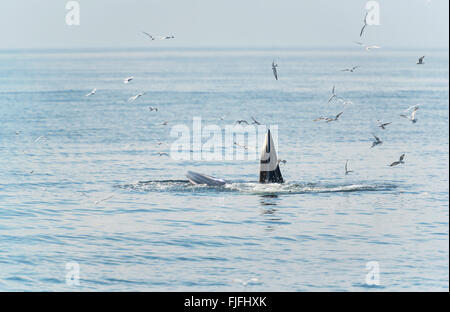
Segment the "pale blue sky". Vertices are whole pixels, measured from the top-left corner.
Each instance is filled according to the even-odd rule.
[[[65,25],[65,8],[66,0],[1,0],[0,5],[0,49],[30,48],[139,47],[150,44],[140,32],[144,30],[155,35],[173,34],[176,38],[169,41],[153,42],[162,47],[175,46],[202,47],[206,46],[239,47],[347,47],[359,38],[359,33],[365,13],[365,0],[174,0],[79,0],[81,8],[81,26],[69,26]],[[389,47],[448,48],[449,40],[449,0],[379,0],[381,25],[368,27],[363,38],[364,42]]]

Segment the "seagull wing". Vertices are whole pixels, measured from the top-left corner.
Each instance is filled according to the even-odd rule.
[[[337,120],[343,113],[344,112],[340,112],[340,113],[336,115],[335,119]]]
[[[410,119],[410,117],[404,114],[400,114],[400,116],[406,118],[406,119]]]
[[[154,37],[148,33],[143,31],[142,33],[146,35],[152,40],[154,40]]]
[[[360,34],[360,38],[363,34],[364,30],[367,25],[368,24],[364,24],[364,25],[361,29]]]

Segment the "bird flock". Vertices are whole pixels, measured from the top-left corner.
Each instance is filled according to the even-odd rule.
[[[413,123],[417,123],[416,114],[419,108],[419,105],[414,105],[405,110],[400,116],[407,119]],[[353,104],[353,102],[345,99],[337,94],[335,85],[333,85],[330,96],[328,99],[327,104],[336,101],[341,102],[344,106],[348,104]],[[323,121],[327,123],[337,122],[344,112],[342,111],[333,116],[321,116],[313,120],[314,122]],[[381,47],[377,45],[372,45],[366,44],[360,41],[355,41],[356,44],[362,46],[366,51],[370,51],[374,49],[380,49]],[[362,29],[360,29],[359,36],[362,37],[366,29],[369,24],[367,20],[368,12],[366,12],[364,17]],[[373,148],[382,144],[383,142],[378,136],[372,133],[373,139],[372,144],[369,148]],[[387,166],[393,167],[404,163],[405,153],[402,153],[398,160],[391,163]],[[387,128],[393,122],[384,122],[377,119],[378,127],[382,130],[386,130]],[[352,66],[339,70],[345,72],[352,73],[359,69],[360,65],[352,65]],[[280,79],[277,71],[278,63],[277,65],[273,59],[272,66],[273,74],[276,80]],[[354,171],[348,169],[348,159],[345,164],[345,176]],[[423,65],[425,56],[418,57],[417,65]],[[237,122],[242,123],[242,120]]]
[[[404,111],[400,116],[407,119],[413,123],[417,123],[416,115],[419,108],[419,105],[414,105]],[[330,96],[328,99],[328,103],[335,101],[339,101],[345,106],[349,104],[353,104],[353,102],[338,95],[335,84],[333,85]],[[330,116],[321,116],[313,120],[314,122],[321,121],[328,123],[337,122],[344,113],[344,111],[342,111],[337,114]],[[144,31],[142,32],[150,41],[161,40],[166,40],[173,39],[174,35],[154,36]],[[375,49],[380,49],[381,47],[377,45],[370,45],[356,40],[355,43],[361,46],[367,51]],[[237,120],[235,124],[256,125],[262,124],[253,117],[251,117],[252,121],[242,120]],[[274,78],[278,81],[279,77],[278,70],[278,65],[274,58],[271,65]],[[361,37],[363,36],[368,25],[367,17],[369,16],[367,11],[364,16],[363,25],[360,30],[359,35]],[[370,149],[380,145],[384,142],[375,134],[372,133],[373,139]],[[343,72],[353,73],[361,67],[358,65],[352,65],[352,66],[339,70]],[[130,104],[146,94],[146,92],[141,92],[127,98]],[[385,122],[377,120],[378,126],[381,130],[386,130],[387,128],[393,122]],[[403,153],[399,158],[399,160],[392,162],[389,166],[391,167],[399,165],[404,163],[405,153]],[[123,81],[124,84],[130,84],[135,78],[134,76],[128,76]],[[354,171],[348,169],[348,159],[345,164],[345,176]],[[418,57],[417,65],[423,65],[425,56]],[[85,96],[88,97],[95,95],[97,92],[97,88],[95,88]],[[150,106],[148,108],[150,112],[158,112],[158,108]],[[247,150],[248,146],[234,142],[234,145],[241,147]],[[166,126],[169,123],[165,121],[156,125]],[[158,152],[158,156],[168,156],[167,153]],[[286,159],[280,162],[282,163],[286,163]],[[223,120],[224,116],[219,119]]]

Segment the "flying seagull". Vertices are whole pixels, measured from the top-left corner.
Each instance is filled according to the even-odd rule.
[[[417,63],[415,64],[421,65],[426,64],[422,61],[424,60],[425,56],[423,56],[419,58]]]
[[[154,40],[156,39],[151,35],[148,33],[144,31],[142,33],[149,37],[149,39],[153,41]]]
[[[325,120],[325,122],[327,122],[338,121],[339,117],[344,113],[342,112],[341,112],[334,117],[320,117],[313,120],[314,121]]]
[[[329,104],[333,99],[337,97],[336,93],[335,92],[335,86],[334,84],[331,92],[332,94],[328,101]]]
[[[372,144],[371,148],[372,148],[383,143],[380,139],[379,137],[378,137],[374,134],[372,134],[375,139],[376,140],[372,142]]]
[[[156,111],[157,113],[158,109],[158,108],[150,106],[151,107],[148,107],[150,111]]]
[[[384,130],[386,129],[384,128],[393,122],[391,122],[383,123],[379,120],[377,120],[378,124],[378,128],[379,127]]]
[[[134,76],[129,76],[131,77],[128,77],[124,79],[124,83],[127,84],[133,80],[134,78]]]
[[[114,195],[112,195],[108,197],[97,201],[96,200],[95,205],[97,205],[101,202],[108,200],[114,197]]]
[[[277,71],[278,64],[275,64],[275,62],[273,59],[272,65],[272,69],[275,79],[278,80]]]
[[[253,122],[252,124],[261,125],[261,123],[257,121],[254,117],[252,117],[250,118],[254,121]]]
[[[246,150],[248,150],[248,146],[240,144],[236,142],[234,142],[234,145],[244,148]]]
[[[173,36],[162,36],[158,39],[163,40],[172,39],[175,37]]]
[[[342,98],[338,98],[339,101],[342,102],[342,103],[344,106],[349,104],[353,104],[353,102],[349,100],[346,100]]]
[[[405,153],[403,153],[400,157],[398,161],[395,161],[389,165],[390,167],[400,165],[398,164],[403,164],[404,162]]]
[[[404,114],[400,114],[400,116],[410,120],[412,123],[416,123],[417,122],[417,118],[416,120],[415,116],[419,107],[417,104],[416,106],[409,107],[408,111],[412,109],[414,109],[413,110],[409,116]]]
[[[375,45],[367,45],[361,42],[354,42],[357,44],[364,47],[367,50],[365,51],[369,51],[373,49],[379,49],[382,47]]]
[[[285,164],[288,162],[285,160],[280,160],[282,159],[278,160],[278,164],[282,163]]]
[[[354,66],[350,68],[346,68],[340,71],[349,72],[353,72],[358,68],[360,67],[358,66]]]
[[[160,156],[168,156],[170,155],[166,152],[158,152],[157,154]]]
[[[44,136],[40,136],[36,139],[35,140],[34,142],[39,142],[37,141],[48,139]]]
[[[366,52],[367,51],[369,51],[373,49],[379,49],[382,47],[375,45],[365,45]]]
[[[365,29],[368,24],[367,25],[367,20],[368,12],[366,12],[366,14],[364,18],[364,24],[360,31],[360,36],[361,38]]]
[[[334,118],[327,118],[325,119],[327,123],[330,122],[334,121],[338,121],[339,117],[344,113],[342,112],[338,113]]]
[[[347,175],[352,172],[354,172],[352,170],[348,170],[348,161],[347,159],[345,166],[345,175]]]
[[[133,96],[128,99],[128,103],[134,102],[134,101],[145,94],[146,93],[142,92],[138,94],[134,96]]]
[[[86,94],[86,97],[96,94],[97,89],[95,87],[90,93]]]
[[[250,124],[245,120],[238,120],[237,119],[236,124],[244,124],[244,123],[248,125]]]

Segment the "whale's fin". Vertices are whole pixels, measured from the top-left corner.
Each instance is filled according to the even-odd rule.
[[[271,134],[269,129],[265,137],[265,141],[261,155],[260,166],[260,178],[259,183],[283,183],[284,181],[279,166],[277,155]]]

